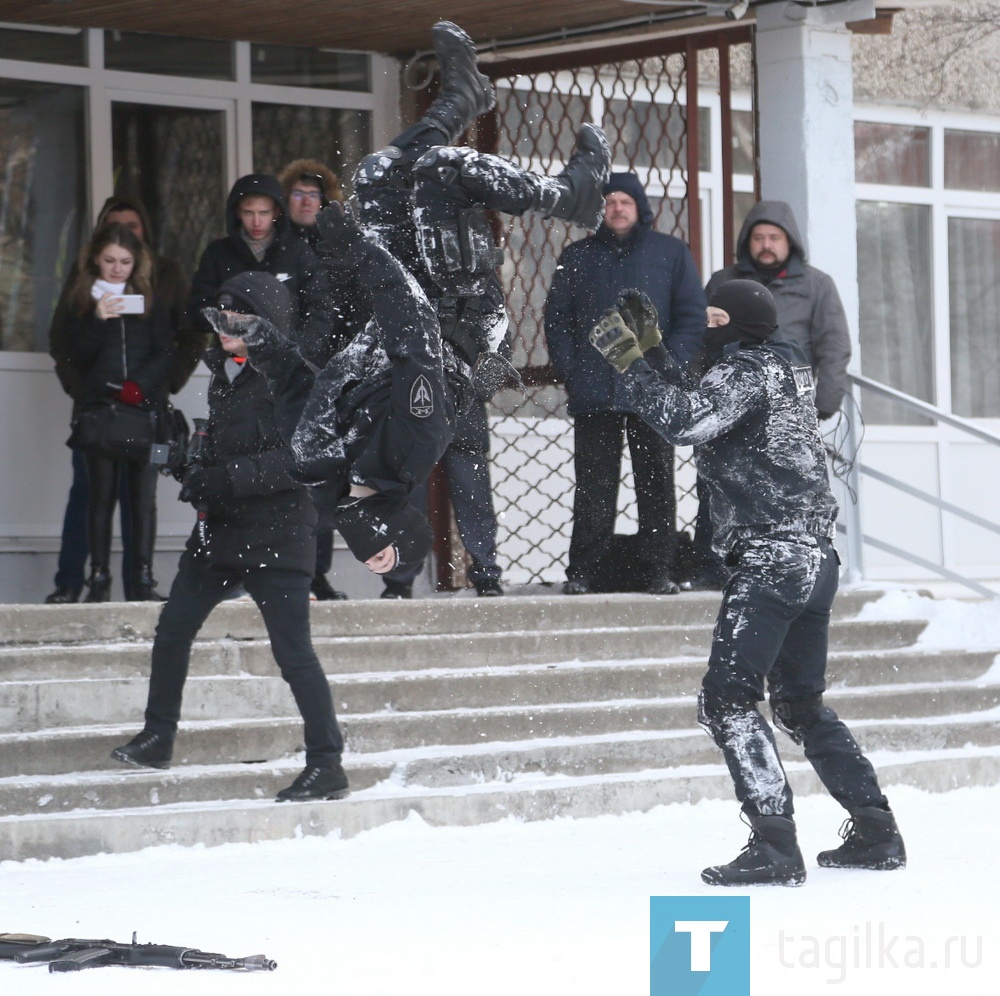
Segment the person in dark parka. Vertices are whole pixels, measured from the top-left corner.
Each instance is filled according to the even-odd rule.
[[[650,593],[677,593],[674,562],[677,538],[673,448],[653,432],[636,414],[630,396],[589,345],[587,336],[606,308],[612,307],[624,289],[644,291],[655,307],[662,323],[663,342],[648,354],[648,362],[662,370],[671,356],[684,370],[699,353],[704,325],[705,300],[695,263],[686,245],[678,239],[652,230],[654,215],[647,196],[634,173],[613,173],[604,187],[605,217],[594,235],[567,246],[562,253],[546,302],[545,331],[550,358],[559,378],[565,383],[570,413],[574,418],[574,462],[576,486],[565,593],[586,594],[613,534],[621,472],[623,437],[627,435],[635,479],[639,534],[648,559]]]
[[[796,838],[792,796],[772,732],[756,706],[768,694],[775,724],[800,745],[829,793],[851,814],[841,847],[818,855],[820,866],[889,869],[905,866],[905,847],[874,770],[845,724],[823,702],[830,614],[839,579],[839,561],[832,545],[837,512],[816,417],[811,370],[796,347],[776,334],[776,309],[769,291],[756,281],[734,280],[720,286],[709,302],[705,349],[710,368],[696,388],[689,390],[654,369],[642,357],[646,328],[631,329],[615,311],[605,315],[592,332],[592,343],[614,368],[642,418],[675,444],[694,446],[697,469],[709,489],[716,547],[734,572],[725,587],[699,703],[699,720],[722,750],[744,813],[753,830],[749,844],[733,862],[704,869],[701,879],[711,885],[801,884],[807,875]]]
[[[205,356],[211,372],[208,424],[201,459],[186,472],[181,497],[199,508],[199,519],[189,539],[156,631],[144,728],[131,742],[113,751],[111,757],[126,764],[164,768],[170,763],[193,640],[211,611],[241,584],[260,608],[282,677],[288,682],[305,724],[306,767],[292,785],[278,793],[278,801],[343,797],[349,788],[341,763],[343,740],[334,712],[330,687],[310,641],[309,590],[315,563],[315,511],[306,490],[293,479],[294,459],[279,430],[276,408],[265,378],[246,361],[246,347],[236,338],[213,344]],[[246,273],[225,282],[216,301],[220,314],[263,315],[275,328],[289,333],[292,309],[288,293],[277,279],[265,273]]]
[[[228,195],[225,214],[227,235],[210,243],[205,249],[192,280],[188,316],[193,326],[212,333],[201,312],[204,307],[213,305],[222,285],[231,278],[244,272],[259,271],[269,273],[285,285],[293,303],[292,332],[308,360],[318,367],[324,366],[333,351],[333,344],[338,338],[328,273],[306,241],[293,234],[287,214],[281,185],[273,175],[249,174],[237,180]]]

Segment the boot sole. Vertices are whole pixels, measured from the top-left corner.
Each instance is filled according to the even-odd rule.
[[[796,874],[787,878],[775,879],[774,878],[757,880],[750,878],[739,880],[724,880],[716,879],[702,872],[701,876],[703,883],[717,887],[769,886],[780,887],[798,887],[804,884],[806,880],[806,873]]]
[[[288,802],[300,802],[333,801],[343,799],[348,797],[351,793],[349,788],[345,788],[331,793],[320,795],[289,796],[283,797],[279,796],[274,800],[279,803]]]
[[[140,761],[122,752],[116,750],[111,752],[110,757],[114,760],[134,768],[149,768],[162,770],[169,769],[171,762]]]
[[[863,862],[840,862],[817,859],[818,866],[825,868],[835,868],[865,870],[889,870],[904,869],[906,865],[906,857],[893,857],[877,861]]]

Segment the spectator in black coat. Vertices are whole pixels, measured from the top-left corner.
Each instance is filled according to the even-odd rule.
[[[636,413],[631,398],[590,346],[587,335],[606,309],[613,307],[623,290],[635,288],[649,296],[662,321],[663,343],[649,354],[649,363],[662,370],[670,357],[685,369],[699,352],[704,326],[705,297],[692,255],[682,240],[653,230],[654,213],[636,174],[614,172],[604,188],[605,204],[604,220],[595,234],[564,248],[546,301],[545,330],[550,359],[559,378],[565,383],[574,424],[575,488],[572,532],[564,591],[569,595],[591,592],[591,581],[613,535],[621,473],[623,437],[627,436],[634,475],[640,544],[646,552],[650,593],[677,593],[674,562],[677,542],[673,447],[654,433]]]
[[[188,315],[192,324],[206,332],[211,332],[201,312],[204,307],[213,305],[221,287],[227,280],[244,272],[259,271],[269,273],[285,285],[293,303],[293,319],[291,332],[308,360],[321,368],[332,354],[335,335],[329,275],[306,241],[293,234],[287,214],[281,185],[274,176],[252,173],[237,180],[229,194],[226,207],[227,236],[212,242],[206,247],[192,280]]]
[[[304,721],[306,767],[292,785],[278,793],[278,801],[344,797],[349,787],[342,766],[343,739],[335,715],[329,685],[310,640],[309,589],[315,562],[314,529],[317,517],[305,489],[292,478],[294,460],[280,433],[274,401],[263,376],[246,361],[246,347],[239,338],[226,337],[210,348],[205,357],[213,375],[209,390],[209,419],[200,460],[186,472],[181,498],[193,502],[200,516],[189,540],[156,631],[144,728],[132,741],[112,752],[113,758],[126,764],[165,768],[171,761],[192,643],[211,610],[241,584],[262,612],[276,661],[290,687]],[[268,274],[246,273],[223,284],[214,315],[261,315],[275,328],[288,333],[292,311],[289,296],[280,283]]]

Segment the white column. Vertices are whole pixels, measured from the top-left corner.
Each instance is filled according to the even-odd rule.
[[[833,276],[845,308],[852,336],[852,370],[860,371],[853,119],[853,80],[851,35],[845,23],[875,17],[875,0],[851,0],[842,4],[808,8],[785,2],[757,7],[756,53],[759,109],[761,197],[789,202],[803,237],[809,262]],[[842,500],[841,521],[847,526],[847,575],[854,581],[863,576],[863,550],[860,505]],[[860,499],[860,476],[856,468],[849,483]],[[857,436],[852,433],[848,445],[855,448]],[[852,405],[847,404],[848,416],[853,417]]]

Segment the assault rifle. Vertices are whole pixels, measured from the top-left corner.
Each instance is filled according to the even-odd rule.
[[[40,935],[4,933],[0,935],[0,960],[11,960],[21,963],[48,963],[50,972],[67,972],[108,965],[143,966],[157,966],[181,969],[220,969],[254,971],[261,970],[274,971],[278,964],[262,955],[234,958],[189,948],[137,943],[135,932],[130,944],[104,940],[70,938],[55,940]]]

